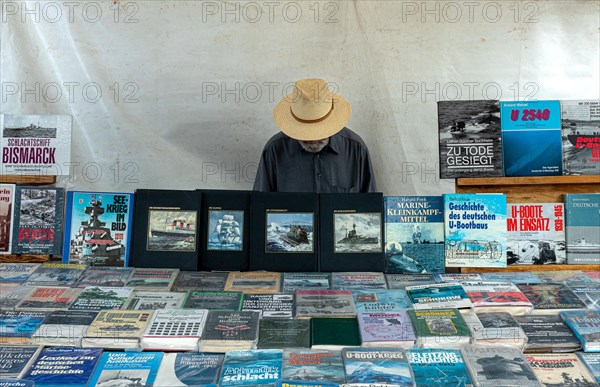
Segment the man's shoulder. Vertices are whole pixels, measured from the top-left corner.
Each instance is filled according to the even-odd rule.
[[[295,140],[293,140],[282,132],[278,132],[270,138],[267,142],[264,147],[265,150],[289,145],[290,142]]]
[[[338,136],[344,140],[349,142],[354,143],[362,148],[367,148],[367,147],[363,139],[356,133],[350,129],[346,127],[344,127],[341,131],[336,134]]]

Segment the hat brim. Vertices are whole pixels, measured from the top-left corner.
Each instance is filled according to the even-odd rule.
[[[299,121],[292,115],[291,108],[291,102],[294,97],[291,93],[277,104],[273,111],[273,118],[276,125],[280,130],[288,136],[294,139],[304,141],[315,141],[327,138],[335,134],[345,127],[351,116],[352,110],[349,103],[342,97],[336,94],[332,94],[333,108],[330,114],[324,120],[313,123],[306,123]]]

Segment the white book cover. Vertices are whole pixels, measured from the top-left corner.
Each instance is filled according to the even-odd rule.
[[[137,310],[147,310],[170,309],[180,308],[185,300],[187,293],[183,292],[159,292],[135,290],[132,294],[127,303],[127,307],[124,309]]]
[[[198,343],[205,325],[208,313],[207,309],[166,309],[162,310],[156,310],[150,320],[142,338],[142,347],[145,349],[158,349],[198,350]]]

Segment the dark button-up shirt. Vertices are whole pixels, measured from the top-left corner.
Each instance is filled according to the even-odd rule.
[[[262,154],[254,184],[254,191],[276,192],[376,192],[375,180],[367,147],[360,137],[348,128],[344,129],[330,137],[328,145],[319,152],[313,153],[305,151],[298,142],[281,132],[272,137],[266,144]]]

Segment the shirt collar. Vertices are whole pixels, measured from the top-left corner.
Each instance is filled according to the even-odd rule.
[[[339,133],[339,132],[330,137],[328,145],[320,152],[330,151],[335,154],[339,154],[341,137]],[[299,152],[305,151],[297,140],[295,140],[296,145]]]

